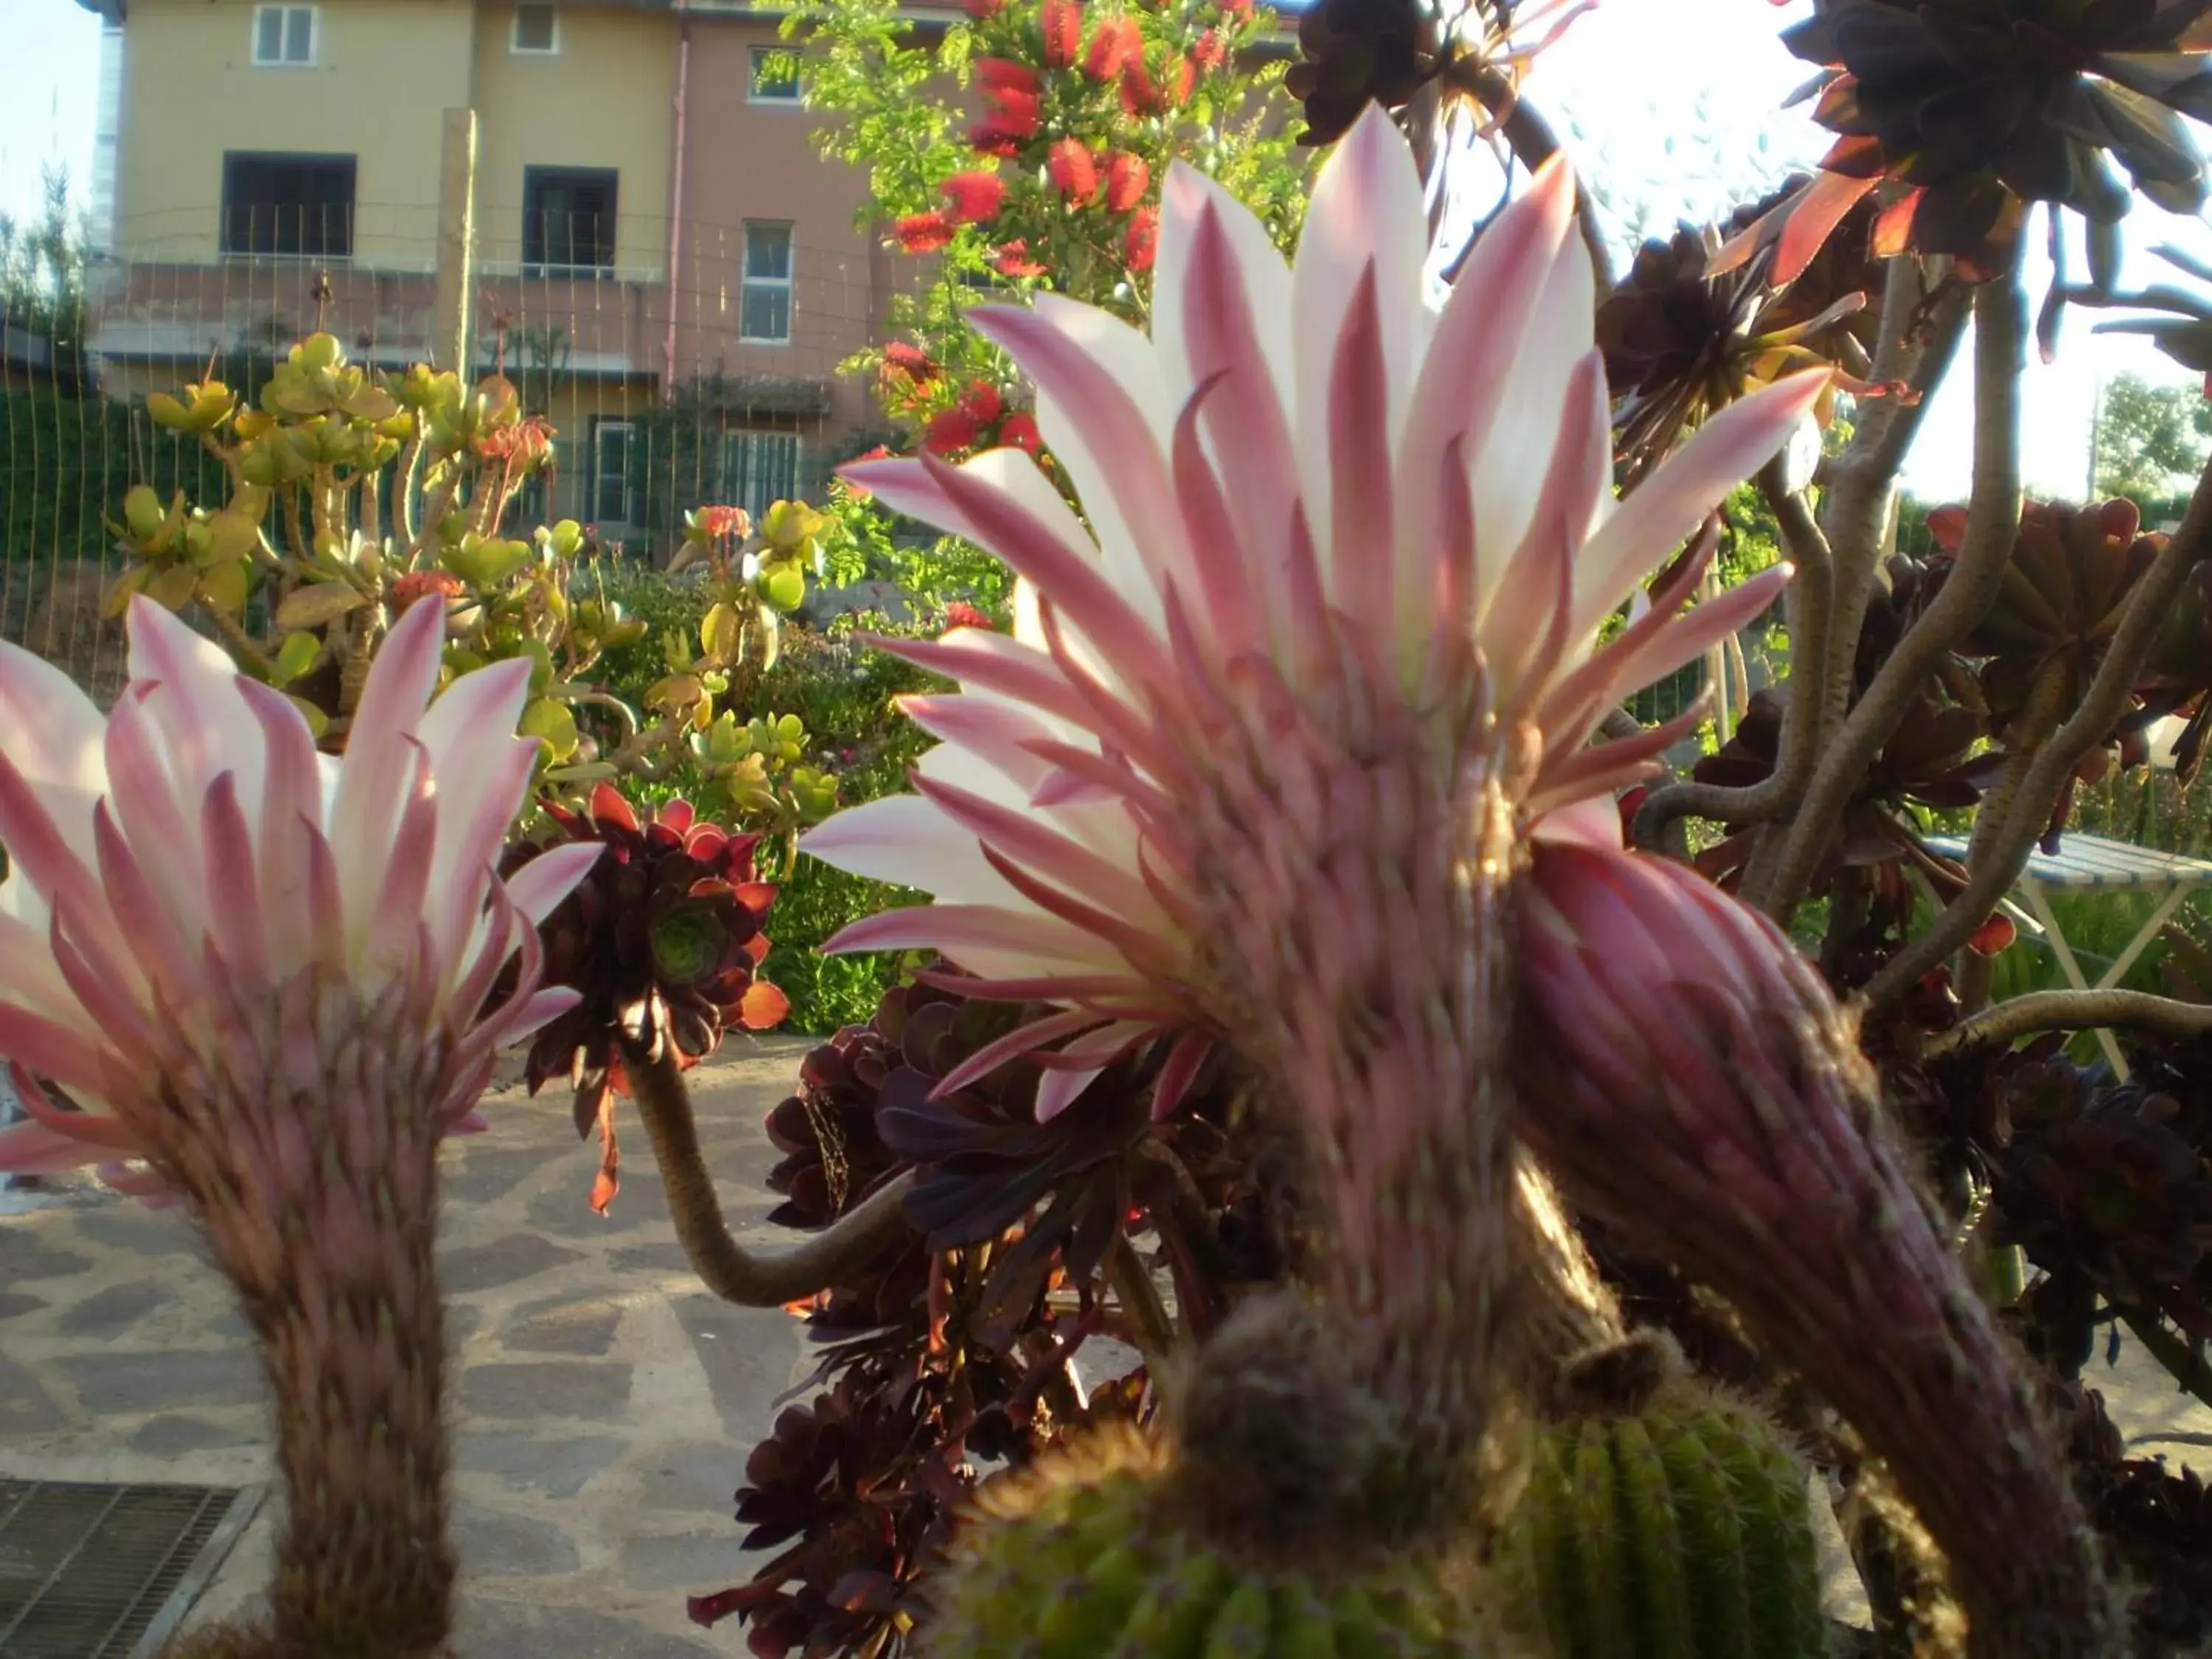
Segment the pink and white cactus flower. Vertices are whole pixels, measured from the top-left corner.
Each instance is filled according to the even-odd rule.
[[[574,1001],[569,990],[537,990],[538,922],[582,875],[594,848],[550,852],[502,884],[493,867],[527,786],[535,743],[515,736],[528,665],[503,662],[462,678],[433,703],[444,635],[440,606],[411,607],[376,658],[343,762],[319,754],[304,718],[285,696],[240,674],[223,651],[143,599],[130,611],[129,684],[106,717],[63,673],[21,648],[0,642],[0,835],[10,862],[0,890],[0,1046],[31,1120],[0,1131],[0,1170],[35,1173],[94,1165],[117,1186],[153,1195],[167,1186],[193,1135],[237,1132],[253,1168],[316,1156],[307,1119],[279,1110],[224,1120],[238,1097],[312,1092],[367,1029],[408,1028],[424,1093],[404,1103],[434,1133],[467,1127],[500,1044],[520,1037]],[[485,1017],[487,993],[519,950],[522,990]],[[65,1092],[75,1110],[52,1101],[40,1079]]]
[[[942,741],[919,765],[915,793],[839,813],[802,844],[835,866],[930,891],[936,903],[868,918],[839,934],[830,950],[931,949],[979,980],[978,993],[1051,1001],[1061,1010],[977,1055],[949,1087],[1023,1052],[1048,1066],[1040,1111],[1061,1109],[1113,1056],[1162,1031],[1193,1031],[1161,1079],[1164,1110],[1195,1066],[1209,1014],[1190,782],[1211,772],[1228,726],[1276,733],[1316,717],[1348,732],[1374,715],[1344,692],[1355,678],[1408,715],[1440,770],[1519,731],[1515,808],[1525,822],[1638,776],[1697,716],[1619,744],[1587,744],[1606,711],[1769,608],[1789,573],[1778,568],[1682,615],[1708,556],[1701,550],[1626,630],[1596,649],[1599,629],[1741,481],[1779,450],[1822,390],[1825,374],[1796,376],[1728,408],[1625,501],[1613,496],[1608,407],[1570,173],[1556,161],[1486,230],[1440,311],[1427,303],[1422,188],[1408,148],[1381,111],[1370,108],[1320,170],[1295,263],[1287,265],[1255,217],[1205,176],[1178,164],[1166,185],[1149,337],[1099,310],[1043,293],[1030,307],[980,306],[968,314],[1034,380],[1044,437],[1081,499],[1087,527],[1029,454],[1002,448],[955,467],[933,457],[857,463],[846,474],[889,504],[1001,556],[1021,579],[1013,635],[956,628],[936,641],[886,647],[961,684],[957,696],[907,698],[908,714]],[[1319,798],[1283,803],[1300,813],[1326,810]]]

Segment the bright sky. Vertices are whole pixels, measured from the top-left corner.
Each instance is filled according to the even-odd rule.
[[[1601,0],[1539,64],[1529,92],[1568,131],[1583,173],[1607,187],[1617,222],[1662,234],[1682,214],[1707,218],[1820,154],[1826,141],[1803,110],[1779,106],[1810,71],[1778,45],[1778,30],[1809,10],[1809,0],[1778,8],[1764,0]],[[76,181],[88,180],[98,87],[100,23],[73,0],[1,0],[11,54],[8,96],[0,101],[0,210],[21,215],[38,208],[41,166],[61,161]],[[2057,363],[2047,368],[2030,359],[2023,458],[2029,487],[2056,494],[2079,493],[2086,470],[2088,420],[2097,383],[2126,369],[2160,381],[2190,378],[2141,341],[2088,334],[2093,313],[2071,315]],[[1931,408],[1923,441],[1908,469],[1907,483],[1923,495],[1962,494],[1968,477],[1972,396],[1956,372]],[[2202,222],[2179,221],[2139,201],[2127,225],[2129,283],[2145,281],[2163,269],[2147,250],[2167,239],[2212,256],[2212,234]],[[2038,238],[2027,275],[2032,300],[2039,301],[2050,276]]]
[[[20,218],[36,213],[42,205],[41,169],[50,163],[65,164],[80,203],[88,190],[98,104],[100,26],[99,19],[71,0],[0,0],[9,55],[8,95],[0,101],[0,210]]]

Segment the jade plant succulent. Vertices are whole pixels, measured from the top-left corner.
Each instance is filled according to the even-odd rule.
[[[664,770],[690,738],[711,775],[736,783],[721,805],[786,836],[830,810],[835,787],[817,767],[752,758],[760,749],[732,739],[725,716],[754,717],[745,693],[777,651],[778,619],[798,607],[819,558],[822,518],[799,501],[777,501],[756,529],[741,508],[706,506],[690,516],[686,550],[708,566],[714,589],[699,634],[663,636],[670,669],[635,709],[609,695],[593,677],[605,653],[641,641],[647,629],[608,596],[593,536],[573,519],[531,528],[514,524],[526,484],[549,476],[556,434],[545,416],[526,410],[516,384],[497,373],[471,384],[452,371],[375,372],[352,362],[334,336],[318,332],[290,348],[252,403],[213,378],[148,400],[154,419],[222,463],[229,493],[221,506],[193,506],[180,493],[167,502],[144,485],[129,492],[114,529],[131,562],[107,592],[112,612],[141,591],[173,611],[198,608],[246,672],[286,693],[331,748],[342,746],[372,659],[398,615],[418,603],[436,603],[447,617],[447,678],[509,658],[531,663],[531,695],[520,728],[542,744],[541,795],[577,805],[594,782]]]

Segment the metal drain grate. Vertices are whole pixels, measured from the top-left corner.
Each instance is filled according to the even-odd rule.
[[[0,1480],[0,1659],[143,1659],[172,1633],[258,1507],[256,1490],[157,1485],[104,1485]]]

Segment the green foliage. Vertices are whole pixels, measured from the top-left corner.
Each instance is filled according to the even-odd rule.
[[[1824,1659],[1829,1650],[1804,1465],[1786,1449],[1776,1427],[1752,1409],[1687,1393],[1635,1416],[1565,1425],[1541,1436],[1529,1486],[1499,1542],[1498,1557],[1516,1603],[1560,1659]]]
[[[52,349],[52,364],[58,383],[73,389],[80,387],[84,374],[85,275],[89,256],[88,225],[73,212],[67,172],[49,168],[43,176],[44,199],[40,217],[27,224],[0,213],[0,313],[12,326],[47,341]]]
[[[872,1019],[882,996],[898,979],[900,966],[896,957],[878,954],[828,957],[818,946],[848,924],[889,908],[927,902],[928,895],[853,876],[802,854],[779,888],[769,930],[772,945],[761,972],[788,996],[791,1008],[783,1028],[797,1034],[823,1036]]]
[[[2104,388],[2094,430],[2094,471],[2097,495],[2106,498],[2124,496],[2143,506],[2171,497],[2178,483],[2193,477],[2201,469],[2212,434],[2212,405],[2194,384],[2154,384],[2132,373],[2118,374]]]

